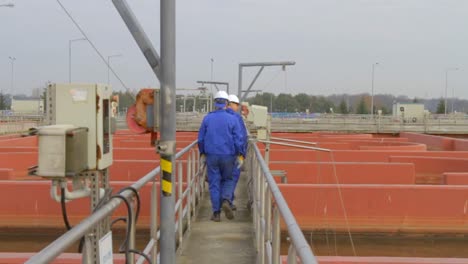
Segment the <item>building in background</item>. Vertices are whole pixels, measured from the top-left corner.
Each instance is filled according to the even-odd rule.
[[[44,111],[44,104],[43,100],[39,98],[35,99],[17,99],[13,98],[11,104],[11,111],[15,113],[36,113],[34,114],[43,113]]]
[[[406,122],[411,122],[415,123],[417,122],[421,122],[424,118],[429,112],[425,109],[424,104],[416,103],[394,103],[393,106],[393,117],[398,118]]]

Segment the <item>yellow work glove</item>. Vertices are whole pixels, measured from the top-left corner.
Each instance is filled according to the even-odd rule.
[[[237,158],[237,167],[239,170],[242,166],[244,162],[244,157],[241,155],[240,154]]]

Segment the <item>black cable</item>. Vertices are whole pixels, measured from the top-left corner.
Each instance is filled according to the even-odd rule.
[[[137,200],[137,207],[136,211],[135,224],[138,220],[138,219],[140,211],[141,204],[140,197],[137,190],[133,187],[131,186],[129,186],[124,188],[120,190],[119,190],[118,194],[120,194],[125,191],[128,190],[132,191],[134,193]]]
[[[145,258],[148,263],[151,264],[152,264],[152,262],[149,256],[143,252],[141,251],[130,249],[129,251],[133,253],[137,254]]]
[[[127,264],[128,264],[130,250],[129,249],[129,243],[130,231],[132,224],[132,212],[130,204],[126,198],[119,193],[120,194],[115,195],[110,197],[110,199],[116,198],[120,199],[124,201],[127,207],[127,211],[128,217],[127,224],[126,237],[123,243],[119,249],[119,253],[125,253],[126,261]],[[125,245],[125,250],[122,250],[122,245]]]
[[[129,186],[119,190],[118,195],[112,196],[111,199],[115,197],[115,198],[119,198],[124,200],[128,208],[129,208],[128,213],[128,221],[121,217],[114,220],[113,220],[111,225],[119,221],[126,221],[127,223],[127,229],[126,238],[123,243],[119,249],[119,250],[121,254],[123,250],[121,249],[123,244],[125,244],[125,250],[127,260],[128,258],[128,254],[129,252],[137,254],[145,258],[146,261],[151,264],[151,260],[148,255],[147,255],[141,251],[139,251],[134,249],[130,249],[128,243],[129,245],[130,230],[132,223],[132,213],[130,208],[130,204],[122,195],[123,191],[129,190],[133,192],[136,198],[137,202],[137,207],[135,215],[135,224],[136,224],[140,212],[141,202],[140,197],[137,190],[133,187]]]
[[[127,221],[125,217],[121,217],[114,219],[111,223],[111,227],[116,223],[120,221],[122,221],[126,223],[126,221]]]
[[[68,220],[67,212],[66,208],[65,199],[65,188],[63,187],[61,187],[61,204],[62,214],[65,225],[68,231],[69,230],[72,228]]]

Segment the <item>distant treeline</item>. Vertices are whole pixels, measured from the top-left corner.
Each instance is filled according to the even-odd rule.
[[[295,95],[282,93],[278,95],[270,93],[261,93],[247,99],[248,103],[267,106],[270,112],[306,112],[307,110],[311,113],[339,113],[346,114],[350,113],[357,114],[366,114],[370,113],[371,103],[371,96],[368,94],[354,94],[356,95],[343,94],[326,96],[314,95],[310,95],[303,93]],[[442,98],[424,99],[420,98],[410,98],[406,96],[395,96],[387,94],[374,95],[374,113],[381,109],[383,114],[391,114],[394,103],[420,103],[425,105],[425,109],[433,113],[444,113],[445,109],[445,100]],[[468,100],[455,99],[453,103],[453,109],[457,112],[468,112]],[[448,97],[447,108],[447,112],[452,112],[452,100]]]
[[[346,114],[350,113],[355,114],[366,114],[370,113],[371,101],[371,96],[368,94],[355,94],[353,95],[345,94],[325,96],[315,95],[310,95],[303,93],[294,95],[283,93],[277,95],[270,93],[262,93],[246,99],[251,104],[262,105],[268,107],[268,112],[306,112],[307,110],[311,113],[339,113]],[[381,109],[383,114],[391,114],[393,103],[420,103],[424,104],[426,109],[433,113],[444,113],[445,107],[444,98],[434,98],[430,99],[414,98],[410,98],[406,96],[395,96],[387,94],[379,94],[374,96],[374,113]],[[186,99],[185,104],[185,111],[192,111],[194,102],[196,101],[195,111],[201,111],[206,108],[207,101],[200,96],[197,96],[195,101],[192,96]],[[117,92],[120,99],[120,109],[124,109],[133,103],[134,96],[127,92]],[[453,103],[453,110],[459,112],[468,112],[468,100],[459,99],[455,99]],[[178,97],[176,103],[177,111],[183,111],[184,101],[182,97]],[[448,98],[447,112],[452,112],[452,99]]]
[[[365,114],[370,113],[371,101],[371,96],[368,94],[342,94],[326,96],[316,95],[310,95],[303,93],[294,95],[283,93],[276,95],[272,93],[262,93],[246,99],[251,104],[262,105],[268,107],[268,112],[299,112],[320,113]],[[374,113],[381,109],[383,114],[391,114],[393,103],[420,103],[424,104],[427,110],[433,113],[444,113],[445,109],[445,102],[444,98],[434,98],[430,99],[414,98],[410,98],[406,96],[396,96],[388,94],[378,94],[374,96]],[[207,101],[201,96],[191,96],[185,100],[185,111],[203,111],[206,107]],[[454,111],[468,113],[468,100],[455,98],[452,102],[452,97],[447,99],[447,113],[452,112],[452,103]],[[119,95],[119,103],[120,109],[124,111],[126,108],[134,103],[135,94],[128,92],[117,91],[113,94]],[[0,94],[0,109],[9,109],[10,103],[10,96]],[[41,94],[33,96],[15,95],[15,99],[27,99],[40,97],[44,98],[44,89]],[[176,103],[177,111],[183,111],[184,99],[178,96]],[[196,102],[195,109],[193,108],[194,101]]]

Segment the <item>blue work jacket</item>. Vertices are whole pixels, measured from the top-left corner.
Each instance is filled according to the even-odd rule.
[[[200,154],[215,155],[246,155],[243,151],[243,141],[241,138],[242,134],[238,121],[234,116],[223,109],[219,109],[209,113],[204,118],[200,127],[198,137],[198,145]]]
[[[227,108],[226,111],[235,117],[239,124],[241,132],[241,136],[242,144],[243,147],[242,152],[245,158],[245,153],[247,152],[248,142],[248,136],[246,127],[242,117],[239,113],[230,108]]]

